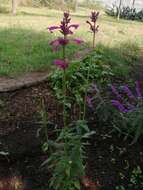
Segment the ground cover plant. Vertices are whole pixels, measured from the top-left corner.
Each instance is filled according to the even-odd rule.
[[[120,11],[120,18],[125,19],[132,20],[136,20],[142,22],[143,22],[143,9],[141,10],[136,10],[136,8],[124,7],[122,7]],[[112,7],[114,8],[107,9],[106,12],[108,15],[116,17],[118,16],[118,7]]]

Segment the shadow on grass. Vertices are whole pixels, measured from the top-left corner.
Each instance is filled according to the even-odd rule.
[[[33,71],[50,71],[54,68],[52,63],[54,59],[61,57],[61,51],[54,53],[51,51],[51,47],[49,45],[49,41],[51,41],[54,36],[53,36],[47,32],[36,32],[32,30],[21,29],[15,28],[10,28],[1,30],[0,31],[0,75],[13,76],[15,75]],[[121,76],[126,75],[129,71],[129,69],[137,59],[138,55],[138,49],[136,45],[128,43],[124,44],[118,44],[118,46],[113,47],[109,47],[102,45],[104,44],[99,44],[96,49],[96,52],[101,55],[101,60],[103,63],[111,65],[114,70],[114,72],[117,76]],[[77,52],[89,47],[88,44],[78,46],[74,44],[70,44],[67,50],[67,57],[70,59],[75,59],[75,55]],[[86,53],[87,54],[85,50],[84,57]]]
[[[21,29],[15,28],[7,28],[9,29],[0,30],[0,75],[15,76],[13,75],[34,71],[41,71],[45,70],[49,71],[53,69],[53,65],[52,63],[55,58],[60,57],[61,57],[61,51],[57,52],[58,53],[53,53],[49,44],[53,37],[51,33],[45,32],[36,32],[32,30]],[[76,53],[80,46],[72,44],[68,47],[67,52],[67,56],[69,57]]]

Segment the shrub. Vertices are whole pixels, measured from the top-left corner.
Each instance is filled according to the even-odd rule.
[[[132,144],[136,143],[137,142],[139,138],[143,136],[143,99],[139,82],[137,80],[135,83],[135,92],[132,92],[128,86],[129,85],[126,85],[122,86],[120,91],[118,91],[114,85],[111,86],[112,90],[112,92],[116,95],[116,99],[111,101],[114,106],[119,110],[119,113],[117,113],[117,117],[114,118],[114,125],[113,125],[118,131],[131,137],[133,136],[133,139]]]
[[[143,9],[139,11],[138,11],[134,8],[126,7],[122,7],[121,10],[120,14],[120,18],[131,20],[143,21]],[[118,7],[117,7],[114,5],[113,7],[106,10],[106,13],[110,16],[112,16],[117,17],[118,13]]]

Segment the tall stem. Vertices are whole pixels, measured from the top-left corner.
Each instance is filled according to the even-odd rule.
[[[94,31],[93,34],[93,51],[95,47],[95,35],[96,31]],[[94,30],[96,27],[96,23],[94,21]]]
[[[66,72],[64,69],[63,76],[63,94],[64,98],[63,103],[63,117],[64,129],[66,126],[66,104],[65,106],[66,102]]]
[[[66,104],[65,106],[66,102],[66,71],[64,68],[63,75],[63,94],[64,98],[63,103],[64,104],[63,107],[63,118],[64,128],[65,128],[67,124],[66,119]],[[66,50],[65,52],[66,48],[65,50],[66,46],[64,44],[63,46],[63,59],[65,62],[66,56]],[[64,39],[66,39],[66,36],[64,36]]]
[[[86,82],[86,89],[84,98],[84,102],[83,113],[83,118],[81,119],[85,120],[86,112],[86,100],[88,92],[89,79],[90,75],[91,63],[91,58],[90,61],[87,77]]]
[[[95,33],[94,31],[93,38],[93,50],[95,47]]]

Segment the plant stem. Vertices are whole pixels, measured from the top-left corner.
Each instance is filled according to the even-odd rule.
[[[93,51],[95,47],[95,36],[96,32],[94,31],[93,34]],[[94,29],[96,28],[96,23],[94,23]]]
[[[93,50],[95,47],[95,31],[93,34]]]
[[[63,107],[63,117],[64,129],[66,126],[66,104],[65,106],[66,102],[66,72],[64,69],[63,76],[63,94],[64,98],[63,103],[64,104]]]
[[[90,58],[90,63],[87,76],[86,83],[86,89],[84,98],[84,102],[83,113],[83,118],[81,119],[85,120],[86,110],[86,101],[88,90],[89,80],[90,74],[90,70],[91,60]]]
[[[91,67],[92,61],[91,59],[93,58],[90,58],[90,62],[87,76],[86,84],[87,88],[85,93],[84,102],[83,115],[83,120],[85,120],[86,110],[86,101],[88,90],[89,80]],[[93,35],[93,51],[95,48],[95,36],[96,32],[94,30]],[[94,23],[94,29],[96,27],[96,23]]]
[[[65,106],[66,102],[66,69],[64,69],[63,72],[63,94],[64,98],[63,103],[64,104],[63,107],[63,117],[64,129],[66,126],[66,122],[67,124],[66,119],[66,104]],[[66,47],[67,46],[63,45],[63,58],[64,62],[66,58],[66,53],[65,49]],[[66,36],[64,36],[64,39],[66,39]]]

